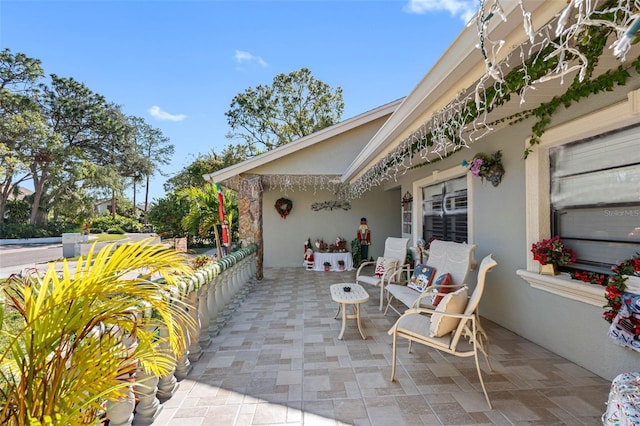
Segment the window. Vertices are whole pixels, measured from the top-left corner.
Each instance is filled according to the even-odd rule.
[[[631,257],[640,249],[640,157],[638,127],[602,135],[549,149],[550,176],[551,233],[562,237],[566,244],[576,252],[578,262],[571,267],[609,274],[611,266]]]
[[[467,193],[467,178],[463,177],[448,180],[431,185],[422,188],[422,237],[426,242],[433,238],[450,241],[463,242],[468,242]]]
[[[579,242],[575,247],[581,259],[581,265],[592,261],[592,269],[596,269],[598,262],[602,264],[613,262],[595,259],[587,253],[588,239],[596,240],[603,247],[608,248],[609,239],[588,238],[572,238],[575,232],[567,226],[571,225],[562,213],[570,211],[569,206],[574,206],[572,213],[577,214],[579,209],[589,210],[596,207],[591,200],[587,203],[576,202],[580,197],[575,195],[565,202],[561,201],[561,194],[568,194],[568,187],[561,184],[570,184],[572,176],[576,178],[582,173],[578,170],[573,173],[559,172],[552,177],[550,171],[556,172],[560,165],[565,166],[563,158],[554,156],[561,155],[559,150],[552,156],[549,152],[564,147],[570,148],[578,142],[605,144],[605,150],[601,145],[598,161],[593,160],[599,154],[586,155],[584,161],[578,158],[574,159],[574,164],[591,164],[586,170],[606,176],[605,170],[616,168],[608,162],[627,155],[638,155],[634,152],[616,151],[615,138],[628,136],[627,129],[640,125],[640,89],[628,93],[627,99],[548,129],[525,162],[526,184],[527,252],[534,242],[550,237],[552,232],[556,231],[570,239],[572,244]],[[603,304],[604,288],[569,279],[567,275],[551,276],[538,274],[540,264],[528,255],[526,270],[518,270],[517,274],[535,288],[601,308]],[[612,218],[619,214],[618,207],[625,207],[631,211],[636,209],[630,203],[615,199],[623,190],[623,186],[617,184],[604,190],[609,192],[604,201],[611,205],[606,217]],[[589,221],[583,220],[580,228],[589,228],[593,226]],[[596,174],[584,173],[583,178],[598,176]],[[603,190],[596,185],[592,188],[602,194]],[[589,180],[583,180],[584,185],[590,184]],[[552,166],[550,162],[556,160],[556,166]],[[621,242],[618,238],[610,242]],[[640,249],[636,241],[636,251]],[[550,222],[555,217],[555,224]],[[592,195],[583,193],[584,197]]]
[[[413,220],[412,211],[412,201],[407,201],[409,202],[403,200],[402,205],[402,232],[405,234],[411,234],[412,228],[412,218]]]

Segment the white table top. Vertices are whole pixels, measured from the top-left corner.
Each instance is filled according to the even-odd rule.
[[[369,300],[369,295],[365,289],[361,285],[353,283],[338,283],[330,286],[330,289],[332,300],[339,303],[354,304],[364,303]],[[345,287],[351,287],[351,292],[346,292],[342,289]]]
[[[351,271],[353,268],[353,263],[352,254],[348,252],[329,253],[315,252],[314,255],[314,271],[324,271],[324,262],[329,262],[331,265],[331,271],[340,271],[338,261],[342,260],[344,263],[344,271]]]

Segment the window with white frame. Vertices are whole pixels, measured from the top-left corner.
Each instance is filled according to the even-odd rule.
[[[449,241],[468,242],[468,220],[467,177],[463,176],[422,187],[422,238],[426,241],[435,238]]]
[[[640,249],[640,126],[600,135],[581,141],[549,148],[550,172],[550,198],[552,235],[558,235],[576,252],[577,261],[572,268],[609,274],[611,266],[631,257]]]

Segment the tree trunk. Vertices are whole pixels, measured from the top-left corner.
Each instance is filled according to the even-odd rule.
[[[137,214],[136,197],[136,179],[134,175],[132,185],[133,183],[133,218],[137,220],[138,216]]]
[[[47,179],[46,173],[43,169],[41,177],[34,171],[32,171],[33,180],[34,184],[34,195],[30,219],[30,224],[35,226],[38,222],[38,213],[42,196],[44,185]]]
[[[115,221],[116,215],[116,199],[115,190],[116,189],[112,188],[112,191],[111,208],[112,217]]]
[[[144,224],[147,225],[147,219],[148,203],[149,189],[149,185],[150,181],[149,174],[147,174],[146,177],[145,199],[144,206]]]
[[[6,206],[8,198],[12,191],[15,185],[11,183],[11,178],[10,175],[0,187],[2,190],[0,193],[0,222],[4,221]]]

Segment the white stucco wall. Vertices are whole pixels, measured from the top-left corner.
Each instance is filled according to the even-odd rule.
[[[387,191],[374,190],[361,199],[351,200],[351,210],[330,210],[312,211],[311,204],[318,202],[336,200],[334,195],[326,191],[319,191],[314,194],[312,190],[305,192],[298,191],[285,194],[278,191],[265,192],[263,200],[263,237],[265,242],[264,267],[283,267],[302,266],[304,251],[304,243],[309,237],[313,241],[319,238],[330,244],[339,236],[347,239],[349,248],[351,240],[355,238],[361,217],[366,217],[372,233],[372,243],[369,249],[369,255],[375,258],[383,254],[385,237],[401,237],[400,212],[400,188]],[[282,219],[274,207],[276,200],[281,197],[289,198],[293,203],[293,209],[286,219]]]
[[[459,165],[463,159],[470,160],[476,152],[492,153],[499,149],[503,151],[503,163],[506,173],[501,184],[495,188],[488,183],[483,183],[477,178],[472,178],[469,190],[470,202],[473,206],[472,223],[472,242],[478,245],[474,256],[478,262],[489,253],[494,253],[499,265],[490,273],[480,308],[482,316],[609,380],[624,371],[636,371],[640,357],[640,353],[617,346],[607,335],[608,323],[602,318],[603,308],[537,289],[516,274],[517,269],[527,269],[527,262],[531,257],[527,240],[527,203],[525,161],[523,155],[527,137],[530,133],[532,122],[528,121],[512,126],[508,126],[474,143],[469,150],[465,149],[450,157],[409,173],[401,179],[402,192],[411,191],[413,182],[431,174],[435,170],[445,170]],[[598,111],[608,104],[626,99],[626,93],[639,86],[638,78],[625,87],[599,98],[590,99],[567,111],[561,111],[554,119],[554,125],[573,120],[589,111]],[[475,283],[476,273],[471,273],[471,283]],[[414,238],[421,230],[414,230]]]
[[[251,173],[266,175],[282,175],[286,174],[299,175],[340,175],[383,124],[387,116],[385,116],[330,138],[321,142],[292,153],[275,161],[253,169]]]

